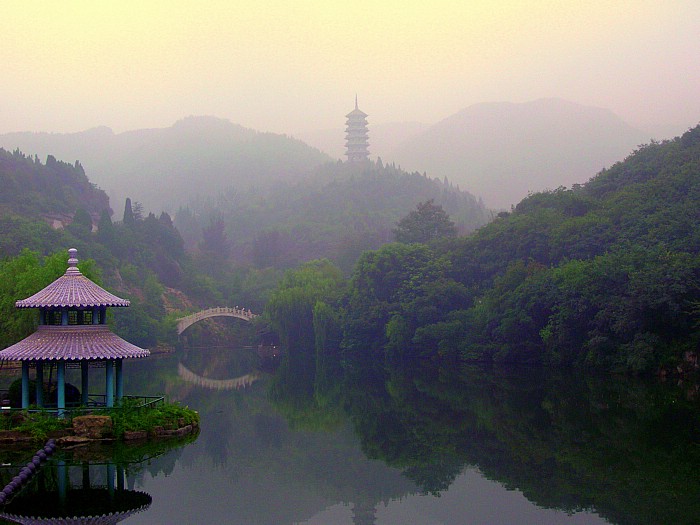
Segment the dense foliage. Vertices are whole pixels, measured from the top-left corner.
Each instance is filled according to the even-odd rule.
[[[65,251],[56,253],[49,257],[42,258],[35,252],[24,250],[18,256],[11,259],[0,260],[0,348],[4,348],[18,341],[33,332],[38,321],[38,316],[36,310],[28,309],[16,310],[14,301],[29,297],[43,288],[65,273],[66,268],[67,255]],[[81,272],[89,278],[96,282],[101,282],[93,260],[83,260],[80,266]]]
[[[342,318],[343,337],[341,346],[346,353],[368,352],[381,357],[397,355],[443,356],[461,360],[559,364],[641,372],[693,367],[700,336],[700,233],[695,223],[700,202],[700,126],[672,141],[648,144],[583,185],[532,195],[471,236],[422,244],[387,245],[374,252],[364,253],[355,268],[346,293],[334,306]]]
[[[35,293],[64,273],[67,266],[67,249],[72,246],[78,249],[80,261],[79,268],[83,273],[119,295],[131,300],[132,307],[121,310],[110,318],[116,332],[140,346],[152,347],[159,343],[172,343],[176,337],[173,318],[166,310],[167,291],[172,287],[189,289],[193,298],[202,298],[206,305],[218,291],[196,268],[185,252],[183,242],[167,214],[143,216],[139,205],[128,202],[124,221],[113,223],[106,195],[89,183],[79,163],[73,166],[57,161],[51,157],[43,164],[16,151],[10,154],[0,150],[0,175],[4,185],[18,189],[5,196],[0,222],[0,348],[16,342],[33,331],[38,319],[35,311],[16,310],[14,303]],[[185,309],[189,306],[176,301],[171,309]],[[57,219],[64,227],[56,228],[51,225]],[[95,267],[101,268],[99,276]]]
[[[454,237],[457,235],[456,227],[442,207],[434,204],[433,199],[418,204],[416,209],[399,221],[394,232],[396,241],[406,243],[427,243],[436,239]]]
[[[90,183],[81,164],[77,161],[72,165],[58,160],[50,154],[47,159],[43,165],[36,156],[31,158],[16,150],[12,153],[0,148],[0,210],[4,214],[11,212],[27,217],[51,217],[57,219],[64,217],[71,217],[79,208],[97,217],[102,210],[110,208],[107,195]]]

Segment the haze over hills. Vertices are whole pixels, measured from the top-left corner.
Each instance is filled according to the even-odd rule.
[[[380,124],[369,123],[371,156],[412,171],[426,172],[430,177],[445,178],[484,200],[486,205],[493,208],[508,208],[532,192],[585,182],[603,168],[621,160],[649,138],[607,110],[577,104],[559,99],[542,99],[520,104],[502,102],[473,105],[431,126],[415,122]],[[0,135],[0,146],[10,150],[17,148],[29,155],[38,154],[42,159],[50,154],[69,161],[80,160],[93,181],[109,194],[113,208],[119,211],[127,195],[139,200],[147,211],[174,211],[198,197],[205,198],[273,183],[297,181],[323,163],[344,157],[344,123],[341,116],[337,129],[297,134],[297,138],[255,131],[216,117],[188,117],[167,128],[138,130],[117,134],[105,126],[73,134],[15,133]]]
[[[429,128],[429,124],[418,122],[397,122],[376,124],[372,123],[372,115],[369,115],[369,149],[372,158],[380,157],[384,160],[392,161],[386,157],[387,153],[394,151],[401,143]],[[336,159],[345,159],[345,129],[340,119],[338,128],[294,133],[295,137],[318,149]]]
[[[177,122],[170,128],[138,130],[117,134],[105,126],[71,134],[57,134],[24,132],[0,135],[0,146],[10,150],[18,148],[28,155],[37,155],[41,158],[52,155],[62,159],[79,160],[92,181],[108,193],[113,208],[119,213],[127,196],[142,202],[145,211],[174,211],[198,196],[205,198],[218,195],[227,190],[263,186],[273,182],[293,182],[315,167],[331,160],[328,156],[298,140],[282,135],[258,132],[215,117],[189,117]]]
[[[446,177],[464,189],[483,198],[487,206],[494,208],[508,208],[533,192],[585,182],[603,168],[623,159],[639,145],[650,140],[645,134],[627,124],[609,110],[580,105],[560,99],[552,98],[517,104],[504,102],[479,104],[468,107],[404,141],[392,151],[381,155],[385,161],[393,161],[409,170],[425,171],[431,176]]]

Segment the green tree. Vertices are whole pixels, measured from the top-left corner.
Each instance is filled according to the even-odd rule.
[[[92,233],[92,219],[89,213],[83,208],[78,208],[75,213],[72,222],[67,228],[72,233],[77,237],[83,239],[87,238]]]
[[[397,227],[393,231],[396,241],[404,243],[426,243],[440,238],[451,237],[455,237],[457,233],[456,227],[442,207],[442,206],[434,204],[434,199],[429,200],[418,204],[416,210],[412,211],[398,222]]]
[[[97,239],[111,250],[115,235],[115,229],[111,219],[110,213],[108,209],[105,209],[101,212],[98,224]]]
[[[37,312],[33,309],[16,309],[15,301],[27,298],[39,291],[64,273],[67,267],[67,255],[64,250],[47,257],[40,257],[38,253],[27,250],[23,250],[18,256],[0,262],[0,347],[4,348],[19,341],[33,332],[36,327],[38,320]],[[94,262],[90,260],[81,260],[79,266],[81,272],[89,278],[97,281],[99,277]]]
[[[328,260],[319,260],[307,263],[296,269],[287,271],[284,276],[277,290],[272,293],[265,309],[265,313],[272,327],[286,346],[293,345],[308,348],[314,348],[316,340],[314,329],[314,309],[318,302],[323,302],[335,304],[341,292],[343,280],[342,272]]]

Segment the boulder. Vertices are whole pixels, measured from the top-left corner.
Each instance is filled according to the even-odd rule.
[[[85,437],[91,439],[102,439],[112,437],[113,431],[113,423],[111,417],[107,416],[91,415],[87,415],[73,418],[73,430],[76,436]]]
[[[145,431],[124,431],[124,440],[127,441],[146,440],[148,437],[148,433]]]

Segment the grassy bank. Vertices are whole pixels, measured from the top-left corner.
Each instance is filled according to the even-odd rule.
[[[131,433],[138,432],[147,438],[166,435],[168,431],[174,431],[186,427],[199,428],[199,416],[197,412],[176,403],[164,403],[157,406],[143,407],[132,401],[126,400],[121,406],[112,409],[95,412],[95,415],[107,417],[109,421],[104,419],[99,432],[102,439],[122,440]],[[44,411],[13,411],[0,415],[0,441],[6,442],[19,441],[42,441],[48,438],[75,435],[74,420],[79,420],[85,413],[81,412],[73,419],[68,411],[67,417],[63,419],[56,417],[55,413]]]

